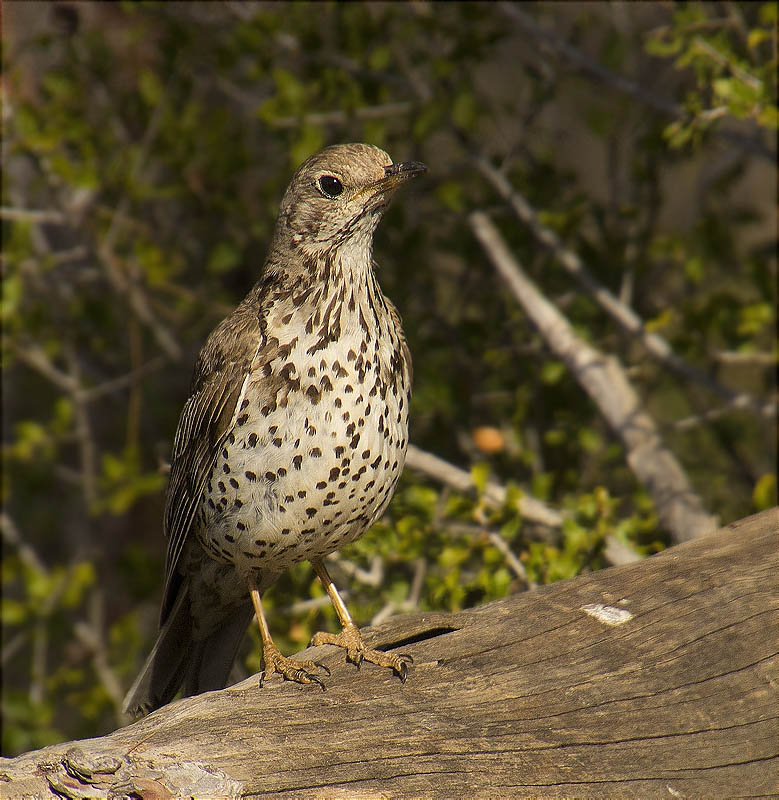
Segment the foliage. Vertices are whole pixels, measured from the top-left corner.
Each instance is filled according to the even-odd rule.
[[[386,518],[342,552],[332,568],[361,624],[402,610],[461,608],[607,565],[606,545],[612,538],[645,556],[669,544],[645,488],[637,484],[618,439],[499,282],[464,221],[473,209],[490,209],[519,260],[584,339],[621,360],[707,507],[727,521],[777,503],[771,423],[753,408],[722,408],[716,393],[670,372],[625,335],[513,215],[472,165],[474,152],[493,159],[551,229],[682,358],[764,406],[773,403],[776,260],[773,197],[759,177],[770,171],[776,126],[776,4],[637,4],[629,12],[605,5],[538,4],[533,19],[611,74],[630,76],[640,90],[620,92],[596,70],[574,71],[515,26],[499,4],[57,4],[9,5],[4,65],[8,112],[4,119],[2,354],[4,362],[3,752],[9,755],[63,738],[99,734],[122,722],[120,702],[154,637],[164,547],[160,535],[165,466],[195,353],[209,331],[256,280],[282,191],[298,162],[326,143],[369,140],[397,158],[424,160],[431,171],[390,208],[375,242],[382,286],[401,310],[415,363],[412,441],[471,472],[478,489],[463,493],[408,469]],[[267,595],[272,627],[283,650],[295,650],[335,617],[308,565],[292,568]],[[561,529],[540,526],[518,512],[521,496],[534,497],[567,514]],[[257,633],[252,629],[244,669],[258,668]],[[507,487],[504,504],[488,499],[490,481]]]

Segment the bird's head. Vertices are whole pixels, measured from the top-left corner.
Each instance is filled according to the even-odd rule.
[[[395,164],[386,152],[372,145],[356,143],[330,146],[311,156],[298,168],[282,200],[276,232],[276,244],[295,249],[300,248],[309,255],[327,251],[334,247],[357,251],[364,249],[370,251],[372,235],[392,195],[399,186],[426,170],[426,166],[418,162]]]

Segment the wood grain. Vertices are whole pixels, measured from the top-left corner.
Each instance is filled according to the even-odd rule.
[[[643,561],[591,574],[456,614],[434,613],[398,617],[366,633],[369,644],[410,653],[415,658],[406,685],[370,664],[357,671],[341,654],[322,647],[306,652],[332,669],[327,691],[270,681],[259,691],[255,677],[228,689],[176,702],[103,738],[61,744],[0,762],[1,797],[81,797],[272,797],[277,798],[544,797],[766,797],[779,793],[779,639],[777,635],[778,515],[775,508]]]

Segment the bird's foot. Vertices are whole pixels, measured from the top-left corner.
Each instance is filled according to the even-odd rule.
[[[402,682],[406,681],[408,671],[407,664],[413,662],[412,656],[405,654],[395,655],[378,650],[366,648],[358,628],[353,623],[344,627],[338,635],[324,632],[317,633],[311,638],[310,646],[326,645],[334,645],[346,649],[347,660],[359,668],[364,661],[392,669]]]
[[[275,645],[266,643],[263,652],[263,668],[260,673],[259,684],[261,688],[266,678],[271,676],[275,673],[280,675],[285,680],[296,682],[302,684],[317,684],[324,692],[327,688],[321,679],[312,673],[319,668],[330,675],[330,670],[323,664],[309,660],[297,660],[282,655]]]

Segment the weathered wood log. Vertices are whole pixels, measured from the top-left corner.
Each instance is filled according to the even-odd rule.
[[[0,791],[3,797],[143,797],[394,797],[768,797],[779,790],[779,672],[776,586],[779,564],[776,508],[635,564],[611,568],[456,614],[434,613],[397,617],[367,634],[369,644],[410,653],[415,661],[405,685],[380,668],[347,666],[342,652],[318,648],[307,653],[332,668],[327,690],[271,681],[260,690],[254,677],[231,688],[179,701],[105,737],[57,745],[0,762]]]

